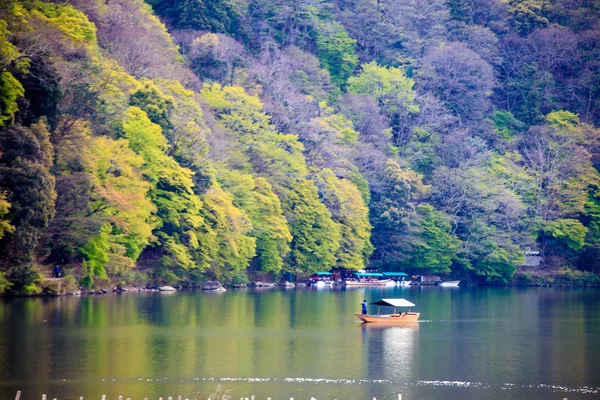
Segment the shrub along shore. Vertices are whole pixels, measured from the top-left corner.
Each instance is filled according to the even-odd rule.
[[[488,286],[529,287],[589,287],[593,288],[600,287],[600,275],[587,272],[575,271],[560,271],[551,273],[540,271],[529,271],[527,272],[517,272],[511,280],[505,283],[482,283],[463,281],[460,285],[469,287]],[[41,289],[39,293],[25,295],[21,294],[16,295],[7,293],[3,297],[30,297],[75,295],[73,296],[92,295],[102,295],[114,293],[160,292],[169,290],[160,290],[165,287],[151,283],[138,282],[134,284],[120,284],[116,282],[106,282],[100,287],[89,289],[77,285],[75,280],[67,278],[61,279],[50,279],[43,281],[40,285]],[[209,285],[197,283],[184,283],[174,287],[177,291],[184,290],[200,290],[213,291],[215,287],[219,287],[237,290],[251,288],[282,288],[305,287],[309,285],[305,282],[291,283],[287,281],[279,282],[255,281],[257,282],[243,283],[210,285],[212,281],[208,281]]]

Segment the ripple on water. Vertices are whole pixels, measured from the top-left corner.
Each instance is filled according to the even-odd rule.
[[[506,390],[529,389],[538,389],[550,391],[554,393],[567,393],[600,394],[600,387],[581,386],[577,387],[572,387],[561,385],[555,385],[539,383],[535,384],[517,384],[506,382],[502,384],[485,384],[481,382],[437,380],[427,380],[405,381],[382,379],[357,379],[335,378],[313,378],[291,377],[276,378],[266,377],[202,377],[186,378],[167,377],[163,378],[101,378],[102,382],[110,381],[115,382],[121,382],[130,379],[133,381],[156,382],[167,382],[171,381],[186,382],[195,381],[218,382],[266,383],[272,382],[287,383],[328,384],[354,385],[371,384],[382,384],[406,386],[437,386],[454,387],[478,389],[497,389]]]

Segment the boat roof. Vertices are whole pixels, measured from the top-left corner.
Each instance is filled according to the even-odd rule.
[[[354,274],[359,277],[380,277],[384,276],[383,274],[379,273],[363,273],[355,272]]]
[[[401,307],[413,307],[416,305],[415,304],[403,298],[397,298],[395,299],[382,299],[375,302],[369,303],[372,305],[384,306]]]
[[[383,272],[383,275],[392,277],[393,276],[404,276],[404,277],[408,276],[408,274],[401,272]]]
[[[332,275],[332,273],[330,272],[315,272],[314,275],[318,275],[321,276],[326,275],[324,276]]]

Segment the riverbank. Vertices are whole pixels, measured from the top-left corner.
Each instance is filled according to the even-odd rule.
[[[73,295],[77,296],[86,295],[101,295],[110,293],[133,292],[159,292],[161,286],[142,278],[143,274],[137,272],[136,277],[129,282],[113,279],[107,281],[97,280],[93,289],[85,288],[79,285],[78,279],[69,271],[61,278],[50,277],[50,273],[40,273],[41,280],[34,291],[26,293],[6,293],[0,297],[55,296]],[[585,271],[529,269],[517,271],[511,280],[504,283],[482,282],[463,280],[460,286],[531,286],[554,287],[600,287],[600,275]],[[258,288],[306,286],[306,282],[277,282],[261,280],[247,283],[212,284],[210,280],[206,282],[184,282],[174,286],[178,290],[191,290],[196,289],[200,290],[231,289]]]
[[[39,284],[39,290],[31,293],[5,293],[2,297],[18,297],[57,296],[73,295],[77,296],[88,295],[103,295],[111,293],[136,292],[160,292],[161,286],[147,282],[139,281],[134,284],[121,284],[111,281],[105,281],[93,289],[87,289],[79,286],[73,276],[68,275],[62,278],[51,278],[45,277]],[[463,281],[461,286],[504,286],[527,287],[531,286],[546,287],[600,287],[600,275],[588,272],[567,270],[559,271],[530,270],[526,271],[518,271],[510,281],[505,283],[471,282]],[[174,288],[178,290],[203,290],[210,291],[221,288],[225,289],[268,288],[279,287],[290,288],[297,286],[303,287],[308,285],[304,282],[291,283],[286,281],[282,282],[257,281],[246,284],[213,284],[209,281],[202,284],[194,283],[175,285]]]
[[[525,271],[517,272],[510,283],[511,286],[538,286],[561,287],[600,287],[600,275],[582,271],[574,271],[569,270],[563,271],[549,273],[542,271]]]
[[[154,285],[150,283],[139,285],[116,285],[111,282],[105,282],[103,286],[92,289],[83,288],[75,284],[73,280],[68,278],[47,278],[39,283],[39,290],[32,293],[6,293],[0,297],[47,297],[70,296],[104,295],[112,293],[143,292],[172,292],[184,290],[200,290],[208,292],[223,292],[227,289],[268,288],[273,288],[278,287],[285,288],[304,287],[308,285],[304,282],[296,283],[292,283],[287,281],[281,282],[266,282],[262,281],[252,282],[248,284],[228,284],[224,285],[217,281],[208,281],[201,284],[189,284],[169,286],[161,285]]]

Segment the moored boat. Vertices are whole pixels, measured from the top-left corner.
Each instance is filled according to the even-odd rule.
[[[385,286],[392,282],[391,280],[387,280],[367,281],[351,281],[347,280],[345,283],[346,286]]]
[[[457,281],[449,281],[439,282],[438,285],[444,287],[458,287],[461,281],[459,280],[455,280]]]
[[[385,275],[381,273],[366,273],[356,272],[352,274],[352,278],[348,279],[344,282],[346,286],[362,286],[360,287],[369,286],[385,286],[393,282],[391,279],[385,277]]]
[[[408,281],[409,275],[403,272],[399,272],[395,271],[397,272],[382,272],[382,275],[387,279],[391,279],[393,283],[393,285],[404,286],[408,286],[412,283],[409,279]]]
[[[378,301],[369,304],[378,306],[378,311],[377,315],[371,315],[358,313],[354,313],[362,322],[367,323],[400,324],[409,323],[413,323],[417,322],[420,315],[420,313],[411,312],[410,308],[416,305],[405,299],[382,299]],[[381,314],[380,309],[382,306],[387,307],[393,307],[393,314]],[[399,313],[395,312],[398,307],[407,307],[408,311]]]
[[[309,278],[309,282],[311,286],[316,287],[323,287],[327,284],[331,284],[332,276],[333,274],[330,272],[316,272]]]

